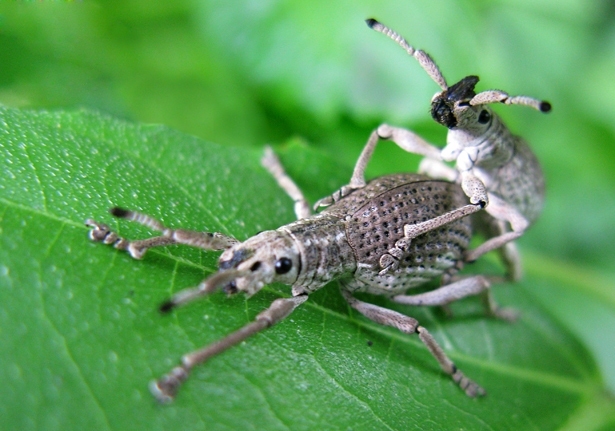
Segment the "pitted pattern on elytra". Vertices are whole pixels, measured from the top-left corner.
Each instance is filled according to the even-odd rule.
[[[470,227],[468,223],[463,223],[458,226],[452,227],[448,225],[426,233],[417,237],[410,243],[408,255],[400,261],[399,267],[388,274],[383,275],[379,274],[379,268],[374,269],[373,264],[365,266],[359,265],[353,280],[348,283],[351,290],[366,292],[379,295],[392,295],[403,294],[409,289],[419,286],[442,275],[449,270],[456,271],[455,265],[460,259],[470,240]]]
[[[349,214],[353,214],[368,202],[385,192],[405,183],[415,182],[434,179],[427,176],[418,174],[394,174],[377,178],[377,181],[372,180],[367,186],[354,190],[349,194],[344,196],[341,200],[337,201],[323,212],[334,214],[345,217]]]
[[[404,225],[413,224],[431,219],[463,204],[463,196],[453,192],[452,188],[457,186],[447,182],[435,180],[412,181],[404,176],[396,176],[397,184],[375,196],[354,213],[347,226],[347,234],[349,242],[355,253],[359,264],[377,268],[380,257],[404,237]],[[404,267],[435,265],[437,260],[452,252],[451,259],[458,259],[468,244],[470,235],[470,221],[466,218],[451,223],[413,239],[410,246],[410,255],[406,257],[402,263]]]

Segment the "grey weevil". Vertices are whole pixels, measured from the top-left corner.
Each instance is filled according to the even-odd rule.
[[[448,357],[429,332],[415,319],[395,311],[359,300],[353,296],[356,291],[391,297],[395,301],[408,304],[433,306],[444,305],[470,295],[484,295],[490,312],[498,316],[499,311],[490,299],[490,280],[481,275],[453,278],[463,264],[463,255],[471,238],[471,223],[468,215],[480,210],[480,206],[464,203],[467,199],[458,184],[417,174],[399,174],[380,177],[355,190],[318,214],[312,214],[302,192],[285,172],[276,155],[268,148],[263,159],[263,164],[295,203],[295,210],[298,220],[274,230],[262,232],[242,242],[228,235],[167,228],[160,222],[146,215],[118,208],[111,209],[113,216],[134,221],[161,232],[160,236],[134,241],[127,240],[110,231],[108,226],[90,219],[85,222],[91,229],[90,238],[129,252],[132,257],[140,259],[149,248],[179,244],[210,250],[224,250],[219,259],[219,269],[196,287],[179,291],[160,307],[161,312],[167,312],[194,299],[221,289],[229,294],[243,292],[250,297],[265,285],[276,282],[292,285],[292,297],[277,299],[252,322],[215,343],[183,356],[181,364],[151,385],[152,394],[161,402],[170,402],[193,368],[251,336],[281,321],[307,299],[309,294],[335,280],[339,281],[342,295],[351,307],[374,322],[394,327],[407,334],[417,334],[445,372],[471,397],[485,395],[484,389],[464,375]],[[406,243],[407,255],[394,270],[382,273],[379,258],[400,239]],[[443,286],[421,294],[405,295],[407,290],[424,284],[440,277]]]
[[[501,90],[488,90],[476,94],[474,88],[480,78],[476,76],[468,76],[449,87],[438,67],[428,54],[409,45],[407,41],[398,34],[374,19],[367,19],[369,27],[388,36],[396,42],[410,55],[414,57],[433,80],[441,87],[442,91],[435,94],[431,102],[431,115],[435,121],[448,128],[447,143],[443,149],[433,146],[409,130],[382,124],[372,134],[359,159],[349,185],[341,189],[337,197],[365,185],[364,170],[380,138],[391,140],[403,149],[426,157],[420,164],[419,171],[435,178],[443,178],[460,183],[471,203],[483,206],[491,217],[481,217],[490,238],[475,249],[467,252],[465,257],[467,261],[473,261],[486,252],[500,248],[510,278],[517,281],[521,276],[521,267],[517,249],[512,241],[522,236],[524,232],[539,216],[544,202],[544,178],[539,162],[525,141],[518,136],[513,135],[487,105],[492,103],[515,104],[528,106],[543,112],[551,111],[550,103],[525,96],[511,96]],[[334,199],[326,199],[316,204],[326,206]],[[455,169],[443,163],[455,161]]]

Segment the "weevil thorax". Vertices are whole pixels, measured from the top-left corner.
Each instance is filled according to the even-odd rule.
[[[444,161],[457,161],[459,170],[468,170],[475,166],[481,166],[486,168],[499,166],[509,160],[513,153],[514,149],[513,137],[497,115],[486,105],[471,105],[470,102],[476,94],[474,88],[479,79],[477,76],[467,76],[452,86],[434,96],[431,105],[431,114],[434,120],[448,128],[447,143],[441,154]]]
[[[350,199],[342,199],[341,203],[334,204],[321,213],[305,219],[301,219],[279,228],[295,239],[296,246],[300,251],[301,258],[298,278],[293,287],[293,295],[299,295],[314,292],[339,277],[353,272],[356,268],[356,259],[352,249],[349,245],[345,230],[346,226],[345,220],[348,216],[348,210],[347,205]]]
[[[295,242],[286,232],[279,231],[264,231],[224,251],[219,259],[219,272],[232,270],[247,275],[238,277],[223,288],[229,294],[243,292],[249,296],[257,292],[265,285],[276,282],[291,284],[295,282],[300,270],[300,253]]]

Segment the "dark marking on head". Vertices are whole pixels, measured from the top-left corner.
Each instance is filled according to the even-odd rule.
[[[219,262],[219,270],[225,270],[237,267],[237,265],[245,260],[254,254],[253,250],[247,249],[240,249],[233,253],[232,257],[228,260]]]
[[[239,291],[235,280],[234,280],[225,285],[223,289],[223,290],[226,294],[231,295],[238,293]]]
[[[457,83],[453,85],[446,90],[446,96],[448,100],[453,101],[468,101],[472,99],[476,94],[474,90],[475,86],[479,80],[478,76],[471,75],[462,79]]]
[[[457,124],[457,119],[454,114],[455,103],[464,104],[473,98],[476,94],[474,90],[475,86],[479,80],[478,76],[471,75],[464,78],[438,95],[432,102],[431,107],[431,115],[434,120],[448,128],[454,128]]]

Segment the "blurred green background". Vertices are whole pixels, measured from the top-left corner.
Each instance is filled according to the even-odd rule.
[[[0,104],[19,108],[52,109],[88,108],[139,123],[160,123],[215,143],[233,146],[260,148],[267,143],[283,147],[290,139],[299,138],[308,146],[338,159],[340,166],[351,168],[370,131],[382,121],[410,128],[436,144],[443,145],[446,131],[428,117],[429,100],[437,88],[420,67],[389,39],[366,28],[363,19],[374,16],[399,32],[412,44],[431,53],[450,83],[472,73],[482,77],[478,89],[498,88],[513,94],[525,94],[549,100],[555,109],[547,116],[523,107],[496,107],[511,128],[529,140],[544,167],[548,183],[548,202],[543,216],[520,242],[527,270],[577,282],[584,290],[540,290],[541,300],[558,304],[552,310],[594,353],[611,393],[615,390],[615,228],[615,2],[611,0],[409,1],[285,1],[263,0],[154,2],[142,0],[97,2],[4,2],[0,4]],[[369,176],[416,169],[419,159],[383,143],[368,170]]]
[[[265,143],[282,143],[296,135],[351,166],[370,131],[383,121],[412,128],[436,143],[443,144],[446,131],[428,118],[429,100],[438,88],[417,65],[392,42],[366,29],[364,17],[375,16],[403,34],[410,42],[432,54],[451,83],[471,73],[482,77],[479,89],[499,88],[514,94],[526,94],[551,101],[555,111],[546,117],[523,107],[502,107],[499,111],[512,129],[528,139],[543,162],[549,183],[549,202],[543,218],[522,243],[574,264],[612,271],[615,246],[615,229],[611,228],[615,199],[614,139],[615,105],[615,1],[433,1],[428,3],[408,1],[305,1],[192,1],[158,2],[134,1],[114,2],[29,2],[3,3],[0,24],[0,102],[12,107],[58,109],[86,107],[138,122],[161,123],[219,144],[260,147]],[[408,169],[407,157],[383,144],[369,173],[373,174]]]

